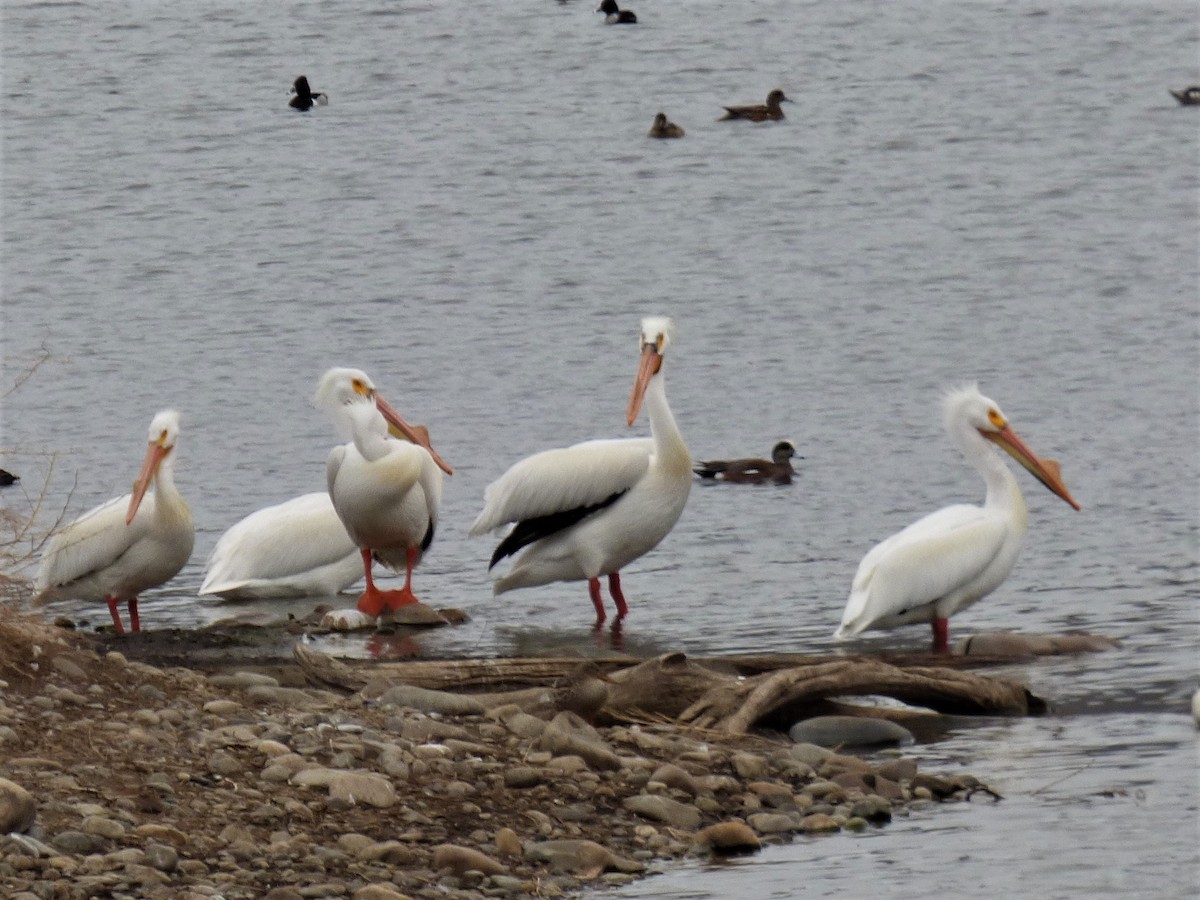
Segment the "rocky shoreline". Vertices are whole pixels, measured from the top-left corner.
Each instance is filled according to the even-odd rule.
[[[764,843],[880,827],[921,807],[991,792],[971,776],[942,777],[920,771],[917,759],[893,753],[869,761],[812,745],[649,722],[595,727],[570,710],[535,716],[513,704],[484,710],[462,695],[433,691],[349,694],[301,686],[257,671],[224,671],[206,675],[188,668],[158,668],[95,649],[86,638],[8,615],[0,623],[0,755],[0,894],[18,899],[103,897],[172,898],[410,898],[562,897],[647,876],[688,855],[752,852]]]

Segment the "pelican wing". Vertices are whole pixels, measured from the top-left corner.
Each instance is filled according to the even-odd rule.
[[[1003,545],[1005,534],[1004,523],[977,506],[962,504],[944,508],[921,519],[875,546],[859,564],[838,635],[856,634],[876,621],[940,599],[967,585],[985,569]]]
[[[631,488],[646,473],[653,450],[652,438],[590,440],[570,447],[539,452],[518,462],[486,489],[484,508],[471,527],[470,535],[482,534],[509,523],[550,516],[584,507],[595,506]]]
[[[154,497],[151,493],[145,498],[132,523],[126,526],[124,519],[130,500],[130,495],[113,499],[94,508],[68,525],[52,539],[41,559],[35,586],[44,599],[53,594],[54,590],[86,577],[109,566],[118,559],[146,533],[153,515]]]
[[[327,457],[327,466],[326,470],[327,478],[327,493],[332,498],[338,473],[348,451],[347,445],[336,445],[330,452]]]
[[[432,533],[437,524],[444,480],[443,472],[434,461],[432,455],[422,447],[422,457],[418,483],[425,495],[430,521],[430,533],[428,539],[432,541]]]
[[[249,583],[295,578],[350,559],[349,574],[356,576],[358,564],[357,549],[337,515],[326,491],[308,493],[280,504],[256,511],[229,528],[218,541],[207,563],[205,577],[199,593],[203,595],[232,591]]]

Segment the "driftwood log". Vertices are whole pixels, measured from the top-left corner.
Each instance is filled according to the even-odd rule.
[[[1027,715],[1045,712],[1045,703],[1017,682],[973,673],[928,657],[916,665],[869,657],[773,657],[765,670],[748,676],[738,670],[755,668],[748,659],[691,660],[679,652],[643,661],[625,658],[591,660],[583,672],[580,660],[559,658],[425,661],[390,663],[347,663],[299,644],[294,651],[296,661],[312,684],[377,696],[397,684],[467,694],[489,709],[513,703],[536,714],[553,713],[554,696],[573,680],[603,678],[608,697],[597,715],[598,722],[670,721],[731,734],[743,734],[757,728],[786,729],[792,723],[828,710],[832,700],[881,695],[938,712],[963,715]],[[858,707],[860,714],[874,714],[869,707]]]

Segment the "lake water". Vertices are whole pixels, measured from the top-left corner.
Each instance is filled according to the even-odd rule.
[[[363,367],[408,419],[427,423],[455,473],[446,486],[440,533],[414,584],[427,603],[464,608],[472,621],[419,639],[427,656],[594,651],[586,588],[570,583],[492,597],[485,568],[492,542],[465,536],[489,480],[533,450],[621,434],[642,315],[672,314],[679,332],[666,366],[668,399],[696,457],[759,454],[788,436],[805,456],[791,488],[696,487],[673,534],[625,572],[628,652],[827,652],[858,560],[872,544],[927,511],[984,493],[942,434],[936,402],[944,387],[975,379],[1037,452],[1060,459],[1078,514],[1022,474],[1032,522],[1025,552],[1005,586],[953,622],[953,630],[1094,631],[1122,639],[1115,652],[1013,667],[1055,710],[1045,719],[964,721],[919,753],[928,768],[972,771],[1008,799],[923,813],[866,836],[799,841],[725,868],[683,865],[622,892],[629,897],[1017,895],[1192,897],[1200,886],[1197,733],[1185,711],[1197,684],[1200,489],[1197,211],[1200,109],[1179,108],[1166,90],[1199,82],[1200,30],[1194,2],[639,2],[637,28],[606,28],[588,1],[507,3],[17,2],[2,0],[3,415],[0,463],[23,478],[0,502],[27,515],[44,484],[43,524],[129,490],[153,412],[172,405],[184,413],[177,479],[197,518],[197,552],[184,572],[141,604],[148,629],[265,612],[196,598],[205,558],[222,531],[249,511],[321,487],[333,429],[309,403],[318,377],[331,364]],[[717,123],[722,104],[759,102],[777,86],[794,99],[782,124]],[[301,72],[331,103],[306,115],[287,109],[287,90]],[[854,649],[924,647],[927,628],[866,636]],[[644,134],[660,109],[688,130],[683,141],[649,141]],[[65,603],[56,610],[103,623],[104,609]],[[7,392],[42,353],[47,357],[26,383]]]

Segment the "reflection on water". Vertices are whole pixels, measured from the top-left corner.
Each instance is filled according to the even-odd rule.
[[[475,17],[450,2],[376,10],[375,6],[204,2],[200,5],[4,3],[3,384],[11,386],[44,345],[51,358],[3,402],[3,465],[23,479],[0,495],[4,508],[28,515],[44,482],[43,524],[127,491],[144,449],[144,421],[167,404],[184,412],[177,481],[197,517],[197,554],[177,579],[142,599],[146,628],[308,612],[314,602],[250,607],[197,598],[204,558],[224,529],[251,511],[324,486],[324,458],[336,438],[309,400],[319,374],[334,363],[365,368],[408,420],[425,423],[456,473],[447,481],[438,537],[419,571],[418,594],[433,606],[465,609],[468,623],[401,639],[324,638],[347,655],[588,655],[612,651],[611,631],[597,641],[584,585],[554,585],[492,597],[485,565],[492,543],[465,536],[487,484],[523,455],[585,439],[646,433],[623,424],[637,323],[645,313],[671,313],[679,326],[666,395],[696,458],[744,456],[789,437],[803,457],[793,486],[697,488],[671,536],[623,574],[631,611],[620,636],[625,653],[827,652],[858,560],[874,543],[927,511],[984,494],[941,433],[935,404],[943,388],[976,378],[1034,447],[1058,460],[1083,512],[1073,514],[1020,472],[1031,514],[1028,544],[1008,583],[953,622],[956,636],[976,630],[1093,631],[1121,638],[1116,652],[1014,667],[1055,710],[1044,719],[966,727],[923,749],[1002,787],[1003,804],[931,810],[871,834],[798,842],[721,871],[701,870],[649,882],[663,896],[729,896],[728,878],[755,896],[842,893],[1015,895],[1035,882],[1043,896],[1183,896],[1196,867],[1194,732],[1180,715],[1195,687],[1200,483],[1196,437],[1197,117],[1165,92],[1194,81],[1198,31],[1193,3],[893,4],[650,4],[639,27],[617,35],[583,4],[543,4]],[[796,101],[782,124],[716,123],[721,108],[780,86]],[[287,88],[301,71],[331,96],[310,115],[287,110]],[[851,642],[849,650],[924,648],[928,631],[915,627]],[[660,108],[688,130],[683,141],[648,141],[644,133]],[[52,611],[103,623],[105,611],[66,602]]]

